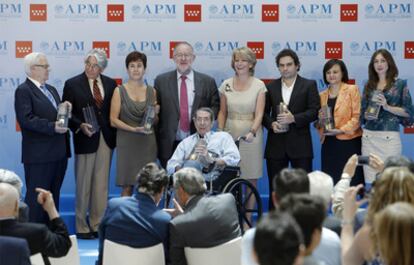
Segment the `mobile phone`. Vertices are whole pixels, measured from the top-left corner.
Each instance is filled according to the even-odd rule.
[[[358,156],[358,160],[357,165],[360,166],[365,165],[369,165],[369,156]]]

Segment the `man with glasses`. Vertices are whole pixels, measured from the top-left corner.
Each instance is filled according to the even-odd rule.
[[[51,191],[56,204],[56,208],[59,209],[59,204],[60,190],[64,177],[67,166],[67,159],[70,155],[69,136],[67,132],[67,128],[61,127],[60,122],[57,122],[57,107],[61,101],[57,90],[53,87],[45,83],[49,77],[50,66],[45,55],[41,53],[34,52],[25,56],[24,61],[25,70],[27,77],[26,81],[17,87],[15,94],[15,107],[16,117],[21,129],[22,135],[22,162],[24,166],[26,185],[27,190],[25,198],[25,202],[29,207],[29,221],[47,224],[49,220],[48,216],[37,202],[37,197],[36,188],[41,188]]]
[[[171,156],[179,142],[196,131],[191,119],[198,108],[205,107],[210,107],[216,116],[219,109],[219,96],[215,80],[211,77],[193,70],[192,65],[195,59],[193,48],[188,42],[180,42],[174,47],[173,59],[176,65],[176,69],[172,71],[157,76],[153,85],[157,91],[158,102],[161,106],[159,116],[159,121],[157,133],[158,155],[161,165],[165,168],[168,160]]]
[[[117,86],[114,80],[102,74],[108,63],[105,51],[98,49],[93,49],[85,56],[84,65],[85,68],[84,72],[66,81],[64,87],[63,98],[72,103],[72,116],[69,122],[69,126],[73,133],[75,153],[76,199],[76,231],[78,238],[87,239],[98,238],[98,227],[107,205],[108,183],[112,152],[115,147],[116,135],[116,130],[110,126],[109,116],[111,99],[115,88]],[[84,114],[88,108],[88,114],[94,118],[86,120]],[[93,120],[95,120],[98,126],[93,126]],[[87,222],[87,216],[89,212],[89,222]]]

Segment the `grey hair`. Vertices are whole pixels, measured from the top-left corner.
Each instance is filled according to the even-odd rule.
[[[29,54],[27,54],[24,58],[24,64],[25,72],[27,76],[31,76],[31,70],[32,66],[33,66],[38,63],[38,62],[41,57],[45,57],[46,59],[46,55],[43,53],[37,52],[33,52]]]
[[[107,67],[108,63],[106,52],[102,49],[95,48],[95,49],[90,50],[87,54],[84,59],[85,65],[88,61],[89,57],[95,57],[97,61],[97,63],[99,67],[102,71]]]
[[[164,169],[160,168],[157,164],[152,162],[145,165],[140,171],[137,176],[137,191],[148,194],[152,196],[161,193],[163,188],[167,187],[169,182],[169,178]]]
[[[330,204],[332,196],[334,189],[333,181],[330,175],[318,170],[308,173],[308,175],[310,186],[310,194],[313,195],[318,195],[324,199],[326,207]]]
[[[211,122],[214,122],[215,118],[215,117],[214,113],[212,109],[208,107],[202,107],[198,109],[197,109],[195,113],[194,114],[193,119],[194,121],[197,117],[199,111],[201,111],[208,112],[210,115]]]
[[[22,182],[18,175],[14,172],[9,170],[4,169],[0,169],[0,183],[7,183],[15,187],[19,194],[19,196],[21,196],[22,184]]]
[[[178,171],[173,175],[174,181],[174,188],[177,189],[180,187],[190,196],[195,195],[203,195],[207,188],[206,185],[204,178],[200,171],[197,170],[193,168],[183,168]]]
[[[19,195],[17,190],[11,185],[7,183],[0,183],[0,212],[6,213],[7,214],[13,210],[16,205],[16,203],[19,199]],[[1,216],[4,217],[6,216]]]
[[[192,51],[192,52],[194,56],[194,49],[190,43],[186,41],[181,41],[183,42],[176,43],[176,45],[174,47],[173,54],[176,55],[177,46],[178,47],[182,45],[185,45],[190,47]]]

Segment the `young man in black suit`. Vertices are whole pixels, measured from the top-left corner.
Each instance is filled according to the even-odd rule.
[[[283,49],[276,57],[276,64],[282,76],[267,85],[267,90],[265,111],[263,119],[263,125],[267,128],[268,132],[267,141],[265,151],[265,158],[267,161],[267,169],[269,181],[269,195],[272,191],[272,181],[275,175],[290,164],[292,168],[302,168],[308,172],[312,171],[313,150],[309,125],[317,118],[320,107],[320,99],[316,83],[315,81],[306,79],[298,75],[300,64],[297,54],[293,50],[287,49]],[[287,105],[287,112],[283,114],[277,115],[278,104],[283,103]],[[272,200],[269,200],[269,209],[273,208]],[[288,131],[284,132],[281,127],[288,126]]]

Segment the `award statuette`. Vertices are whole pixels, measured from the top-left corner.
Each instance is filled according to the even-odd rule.
[[[63,102],[58,105],[58,108],[57,119],[59,127],[66,128],[68,128],[68,121],[70,117],[71,119],[71,113],[72,109],[71,105],[67,102]]]
[[[319,122],[324,132],[327,132],[334,129],[335,128],[333,119],[331,107],[327,106],[329,105],[325,105],[321,107],[322,114],[322,118]]]
[[[155,107],[151,105],[148,105],[146,108],[145,114],[144,115],[143,122],[142,126],[143,126],[145,131],[149,133],[152,132],[153,122],[154,124],[155,112]]]
[[[277,115],[288,113],[288,109],[287,105],[283,102],[281,102],[277,107]],[[280,133],[283,133],[289,131],[289,124],[279,124],[279,129]]]
[[[366,110],[364,114],[365,119],[370,120],[374,120],[378,119],[378,117],[381,107],[382,106],[378,104],[378,98],[382,93],[382,92],[378,90],[374,90],[371,97]]]
[[[88,105],[87,107],[82,108],[83,113],[84,117],[86,123],[90,124],[92,126],[92,130],[94,133],[99,131],[99,125],[96,116],[95,111],[93,107]]]

